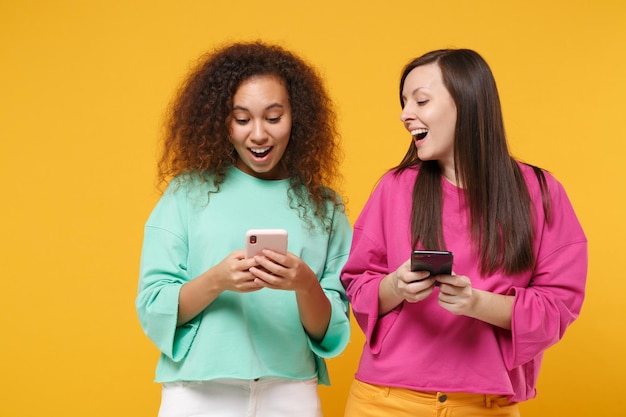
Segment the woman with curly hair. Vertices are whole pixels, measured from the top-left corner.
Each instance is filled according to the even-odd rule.
[[[352,233],[341,198],[332,188],[339,177],[336,121],[333,105],[317,72],[301,58],[279,46],[256,42],[232,44],[206,54],[186,79],[170,107],[163,151],[159,164],[159,184],[169,184],[145,225],[138,295],[136,305],[143,330],[161,351],[155,379],[163,384],[159,417],[206,416],[322,416],[316,384],[330,384],[324,359],[338,355],[348,343],[350,328],[347,300],[338,276],[348,256]],[[289,245],[286,253],[264,249],[261,255],[246,258],[243,248],[248,229],[278,229],[288,231]]]

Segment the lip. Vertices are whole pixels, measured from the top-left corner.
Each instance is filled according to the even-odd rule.
[[[272,146],[264,146],[266,147],[254,148],[248,148],[248,150],[250,154],[254,159],[258,161],[266,159],[267,157],[271,152],[273,148]]]
[[[429,129],[425,128],[410,128],[409,131],[414,139],[418,141],[425,139],[429,132]]]
[[[429,130],[426,128],[421,128],[417,127],[419,128],[410,128],[408,129],[409,131],[412,135],[416,135],[422,133],[427,133]]]

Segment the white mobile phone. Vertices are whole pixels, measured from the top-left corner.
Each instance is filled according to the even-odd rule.
[[[245,257],[250,258],[260,253],[264,249],[269,249],[279,253],[286,254],[288,245],[288,234],[286,230],[282,229],[252,229],[247,231],[246,235],[245,252]]]

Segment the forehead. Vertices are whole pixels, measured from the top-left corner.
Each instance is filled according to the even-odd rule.
[[[286,87],[284,81],[279,77],[272,75],[262,75],[248,78],[241,83],[234,94],[233,100],[237,105],[237,102],[260,102],[274,101],[283,104],[288,103],[288,96]]]
[[[422,90],[429,91],[438,91],[445,88],[440,67],[437,63],[432,63],[416,67],[410,71],[405,79],[402,93],[405,97],[410,96]]]

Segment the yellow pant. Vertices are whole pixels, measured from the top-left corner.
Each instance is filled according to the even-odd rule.
[[[349,394],[344,417],[423,417],[519,417],[520,415],[517,403],[510,403],[504,395],[489,395],[462,393],[423,392],[406,389],[373,385],[354,380]]]

